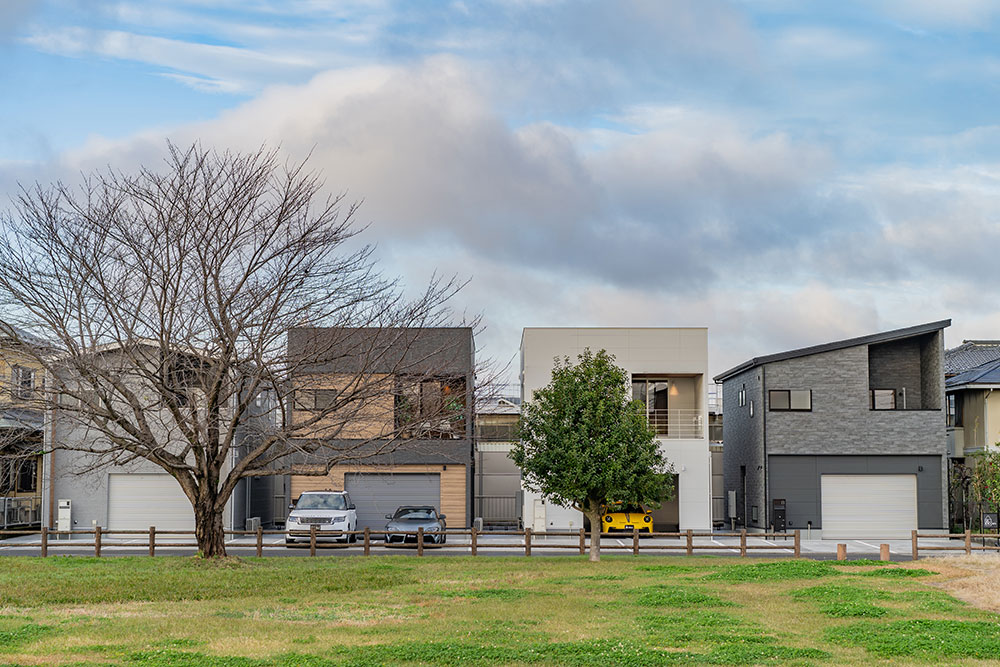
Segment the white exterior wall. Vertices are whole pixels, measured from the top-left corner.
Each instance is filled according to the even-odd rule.
[[[711,507],[711,461],[708,436],[707,384],[708,328],[525,328],[522,335],[520,373],[522,400],[530,400],[534,391],[550,383],[554,358],[568,356],[572,361],[588,347],[594,352],[603,349],[614,356],[616,364],[632,374],[693,374],[698,376],[699,406],[702,413],[703,435],[698,439],[660,438],[661,449],[679,477],[679,508],[681,529],[710,530],[712,526]],[[581,512],[542,501],[538,494],[524,490],[523,522],[535,531],[577,529],[584,525]],[[537,502],[544,502],[544,512],[535,513]]]

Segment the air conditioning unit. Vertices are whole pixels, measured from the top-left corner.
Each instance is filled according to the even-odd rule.
[[[260,517],[252,517],[246,519],[246,524],[245,531],[257,531],[261,526],[261,521]]]

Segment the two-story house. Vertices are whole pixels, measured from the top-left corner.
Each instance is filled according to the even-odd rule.
[[[521,471],[509,457],[515,442],[515,434],[520,415],[520,396],[502,395],[480,400],[476,410],[475,483],[474,517],[482,519],[483,527],[487,529],[518,529],[521,525],[522,498],[521,487]]]
[[[945,351],[946,399],[949,455],[956,459],[960,459],[1000,442],[1000,392],[993,391],[1000,388],[1000,340],[964,340],[962,345]]]
[[[6,324],[0,322],[0,529],[39,526],[41,517],[42,481],[42,454],[43,412],[39,402],[43,374],[37,363],[19,349],[18,341],[28,336],[25,332],[15,330]]]
[[[309,449],[308,441],[316,442],[313,454],[304,453],[289,480],[291,501],[307,490],[346,490],[357,508],[358,527],[384,528],[386,515],[403,505],[432,505],[446,515],[449,527],[469,526],[472,518],[475,352],[472,328],[462,327],[371,329],[315,328],[293,328],[288,335],[288,357],[296,364],[295,399],[290,419],[293,423],[309,425],[296,433],[303,452]],[[359,386],[368,387],[370,396],[345,407],[343,412],[334,408],[339,396],[357,392]]]
[[[520,373],[522,400],[530,401],[534,392],[550,383],[554,358],[569,357],[572,361],[588,347],[595,352],[602,349],[615,356],[615,363],[630,373],[632,398],[645,404],[649,420],[656,431],[662,452],[673,467],[677,482],[675,497],[653,512],[654,529],[658,531],[684,529],[706,530],[712,527],[711,495],[711,467],[708,435],[707,334],[707,328],[525,328],[522,335]],[[537,531],[584,528],[582,514],[574,509],[558,506],[531,492],[524,491],[523,523]]]
[[[943,331],[950,319],[754,358],[715,377],[723,386],[725,410],[724,433],[724,465],[729,514],[738,526],[761,529],[770,527],[819,531],[824,539],[883,539],[907,537],[913,529],[942,529],[947,523],[947,465],[944,408]]]

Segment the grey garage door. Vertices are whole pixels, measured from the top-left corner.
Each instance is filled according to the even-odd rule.
[[[108,528],[112,530],[145,530],[154,525],[158,530],[194,530],[194,519],[192,506],[176,480],[168,474],[117,474],[109,474],[109,495]]]
[[[384,515],[394,512],[401,505],[432,505],[440,511],[440,475],[435,473],[400,473],[396,474],[364,473],[347,473],[345,477],[345,488],[357,508],[358,528],[362,529],[367,526],[374,530],[383,530],[386,522]]]

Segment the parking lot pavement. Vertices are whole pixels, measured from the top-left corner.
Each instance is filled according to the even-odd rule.
[[[523,537],[480,533],[477,542],[479,555],[494,556],[524,556]],[[579,555],[579,537],[575,536],[543,537],[533,536],[531,548],[531,556]],[[749,534],[747,538],[748,557],[791,557],[794,553],[792,535],[785,539],[766,539]],[[705,536],[693,538],[694,555],[740,556],[740,542],[738,537],[724,536]],[[94,555],[93,535],[49,537],[48,555]],[[143,555],[149,552],[145,535],[126,539],[102,538],[102,555]],[[675,538],[640,538],[640,555],[686,555],[686,540]],[[8,555],[39,556],[41,540],[39,535],[28,535],[0,541],[0,556]],[[838,540],[816,540],[804,538],[800,543],[801,557],[827,560],[836,558]],[[282,535],[264,535],[264,556],[310,556],[308,544],[286,547]],[[425,555],[467,555],[471,552],[469,536],[452,535],[445,546],[425,545]],[[181,546],[156,546],[156,553],[160,555],[194,555],[197,550],[192,538],[180,536],[163,536],[164,543],[185,545]],[[844,540],[848,558],[878,558],[881,541]],[[607,554],[632,553],[633,543],[631,536],[603,536],[602,551]],[[350,546],[319,543],[317,552],[325,556],[355,556],[363,554],[363,545],[359,542]],[[254,556],[256,549],[256,537],[248,536],[227,541],[227,549],[233,556]],[[416,555],[415,545],[386,547],[381,541],[372,541],[370,552],[376,555]],[[911,561],[911,540],[888,540],[891,560]],[[921,538],[920,547],[958,547],[961,541],[942,538]],[[965,551],[923,551],[920,557],[958,555]]]

